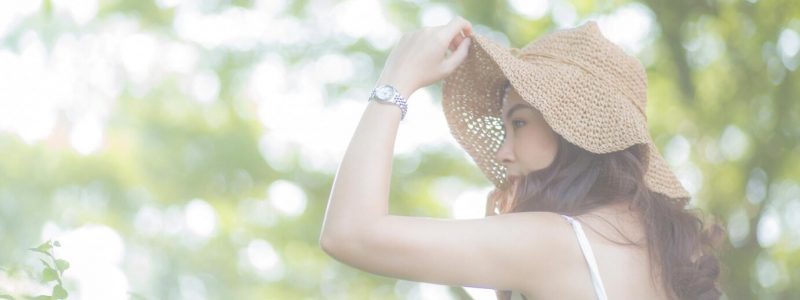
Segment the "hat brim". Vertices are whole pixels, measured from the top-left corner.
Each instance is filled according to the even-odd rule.
[[[523,98],[541,113],[545,120],[555,132],[577,146],[595,153],[607,153],[622,150],[637,144],[647,144],[649,152],[645,183],[651,190],[682,202],[687,201],[690,196],[661,155],[648,132],[646,119],[627,98],[605,86],[601,86],[578,67],[543,59],[519,58],[512,50],[502,46],[485,37],[476,34],[470,47],[468,57],[445,81],[443,87],[443,107],[450,130],[456,140],[472,158],[487,178],[498,188],[507,184],[505,167],[494,160],[495,153],[502,143],[503,135],[503,124],[500,99],[504,82],[508,80]],[[581,95],[601,95],[601,99],[584,99]]]

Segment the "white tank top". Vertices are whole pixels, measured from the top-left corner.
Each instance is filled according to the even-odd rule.
[[[581,249],[590,271],[593,286],[598,300],[606,300],[608,299],[602,282],[592,249],[580,223],[573,218],[565,215],[560,215],[564,218],[571,224],[575,232]],[[511,300],[523,300],[522,294],[516,291],[512,291]]]

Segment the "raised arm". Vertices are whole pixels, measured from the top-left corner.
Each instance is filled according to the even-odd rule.
[[[388,215],[388,200],[394,143],[401,116],[399,107],[373,102],[369,102],[362,116],[337,172],[331,192],[322,230],[321,239],[323,247],[359,232]],[[444,26],[426,28],[405,34],[389,56],[377,85],[388,84],[395,86],[406,100],[416,90],[444,78],[456,68],[466,56],[470,41],[461,35],[468,36],[472,34],[470,23],[459,17]],[[448,48],[454,52],[449,56],[445,55]]]
[[[563,236],[570,237],[567,225],[557,215],[550,213],[519,213],[468,220],[456,220],[388,215],[388,207],[393,148],[402,110],[395,106],[372,102],[367,105],[337,172],[332,189],[320,238],[321,248],[337,260],[354,267],[379,275],[409,280],[459,286],[522,290],[539,276],[538,270],[554,270],[559,262],[551,253],[567,247],[560,247]],[[457,18],[444,26],[422,29],[405,35],[389,56],[378,84],[393,84],[405,98],[410,96],[415,90],[446,77],[462,62],[467,55],[470,39],[463,38],[472,36],[471,26],[465,19]],[[454,52],[449,56],[445,55],[448,48]]]

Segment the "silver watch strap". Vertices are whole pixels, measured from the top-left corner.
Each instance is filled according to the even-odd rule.
[[[394,103],[398,105],[400,107],[401,111],[401,121],[403,120],[407,112],[407,103],[406,99],[401,96],[399,92],[396,92],[394,96]]]
[[[388,101],[379,101],[375,100],[376,102],[383,103],[389,103],[397,105],[401,110],[401,121],[403,120],[407,112],[407,100],[401,96],[399,92],[395,89],[395,91],[393,99]],[[374,88],[370,95],[370,100],[374,99],[378,99],[375,96],[375,90]]]

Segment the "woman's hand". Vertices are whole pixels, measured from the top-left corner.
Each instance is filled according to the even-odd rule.
[[[378,81],[378,86],[385,84],[393,85],[406,99],[416,90],[436,82],[446,77],[456,69],[467,56],[472,34],[472,25],[465,19],[457,16],[445,25],[433,27],[427,27],[411,32],[405,33],[390,54]],[[446,55],[448,49],[452,51],[450,55]]]

